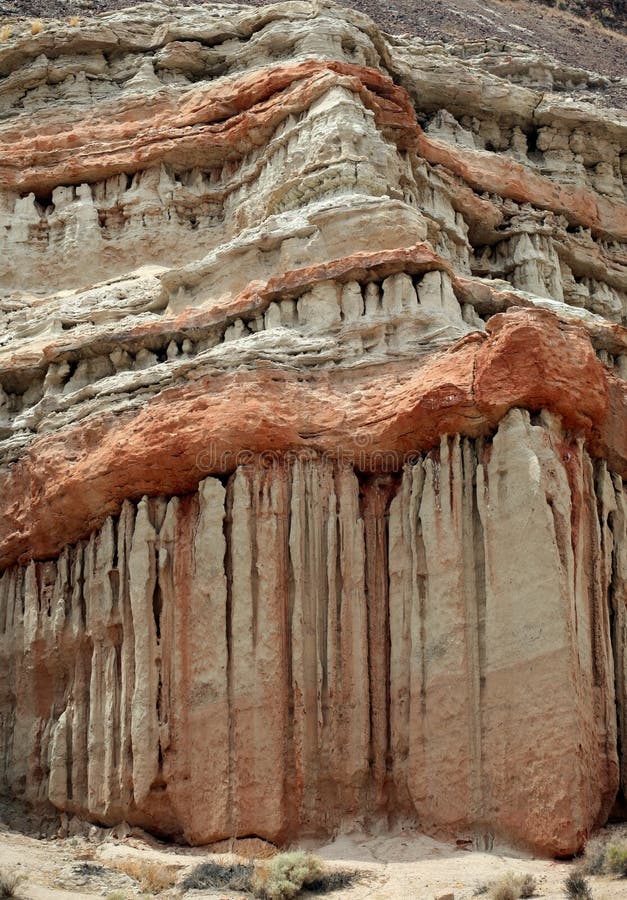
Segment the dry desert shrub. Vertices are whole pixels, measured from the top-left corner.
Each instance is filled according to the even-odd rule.
[[[526,874],[516,877],[519,887],[519,894],[520,898],[531,898],[536,896],[537,884],[535,877],[527,872]]]
[[[581,869],[584,874],[593,875],[603,874],[605,862],[606,841],[598,837],[590,840],[586,843]]]
[[[170,888],[175,884],[177,875],[177,867],[165,865],[161,863],[132,858],[115,860],[110,863],[113,868],[126,874],[139,883],[143,891],[148,893],[157,894]]]
[[[253,877],[253,890],[254,896],[266,900],[291,900],[299,894],[302,888],[307,888],[313,883],[317,882],[323,875],[322,863],[315,857],[303,851],[295,851],[280,854],[258,866]]]
[[[604,869],[608,874],[612,874],[627,878],[627,840],[608,844],[605,849],[605,854]]]
[[[226,889],[244,891],[251,891],[254,868],[253,863],[222,863],[218,861],[207,861],[196,866],[183,880],[181,886],[186,890],[195,890]]]
[[[497,881],[492,883],[489,889],[489,897],[493,900],[522,900],[522,898],[530,898],[535,896],[537,884],[535,879],[532,875],[526,874],[516,874],[509,871]]]
[[[100,864],[93,862],[78,862],[73,865],[72,869],[75,875],[88,878],[95,877],[100,877],[106,874],[106,867]],[[93,859],[93,857],[80,857],[83,859]]]
[[[612,874],[627,878],[627,839],[614,839],[598,837],[587,842],[581,867],[582,872],[589,875]]]
[[[80,23],[80,21],[79,17],[75,16],[71,16],[69,19],[69,24],[74,27],[78,27]]]
[[[593,900],[591,888],[583,873],[579,871],[574,871],[568,875],[564,882],[564,889],[567,897],[571,900]]]
[[[308,894],[324,894],[347,888],[354,884],[360,878],[360,874],[356,871],[352,871],[337,869],[323,872],[319,877],[307,884],[307,890]]]
[[[0,41],[5,41],[10,38],[12,34],[12,30],[10,26],[6,25],[0,28]]]
[[[18,897],[17,890],[18,885],[21,880],[21,876],[5,871],[0,871],[0,896],[1,900],[10,900]]]
[[[310,894],[326,894],[349,887],[359,878],[359,873],[340,869],[324,871],[320,862],[303,851],[279,854],[270,860],[264,860],[256,864],[251,860],[245,863],[229,863],[213,860],[201,863],[188,873],[181,883],[183,890],[229,890],[245,892],[266,900],[287,900],[298,895],[303,888]]]
[[[43,24],[41,20],[34,20],[31,24],[31,34],[36,35],[42,32],[43,28]]]

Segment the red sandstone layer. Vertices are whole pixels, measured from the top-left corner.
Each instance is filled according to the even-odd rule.
[[[339,62],[307,60],[299,63],[278,66],[226,79],[219,84],[196,88],[175,99],[160,94],[148,100],[144,97],[128,100],[124,111],[102,108],[80,118],[55,116],[48,126],[39,120],[27,128],[10,126],[0,131],[0,183],[9,189],[25,192],[45,193],[57,185],[98,181],[119,173],[132,173],[156,164],[167,163],[183,168],[218,163],[243,157],[254,146],[264,146],[277,125],[292,113],[302,111],[333,86],[339,84],[360,95],[365,106],[373,111],[380,130],[400,147],[414,147],[417,139],[415,113],[407,92],[378,70]]]
[[[561,185],[534,172],[528,167],[511,159],[494,153],[458,147],[420,133],[418,140],[419,154],[429,161],[442,166],[460,177],[476,190],[493,192],[521,203],[529,202],[535,206],[565,215],[570,221],[591,228],[593,232],[623,239],[627,238],[627,207],[623,204],[612,201],[585,187],[574,185]]]
[[[54,117],[49,124],[39,118],[30,127],[8,125],[0,131],[0,185],[11,190],[45,195],[56,186],[98,181],[122,173],[130,174],[164,162],[179,168],[216,165],[245,156],[253,147],[264,145],[277,125],[290,114],[300,112],[336,84],[359,94],[365,106],[374,112],[379,130],[402,150],[416,150],[422,157],[456,175],[476,190],[495,192],[519,202],[524,202],[565,215],[571,222],[591,228],[597,234],[627,239],[627,208],[584,187],[557,184],[524,165],[506,157],[449,144],[425,135],[416,121],[414,108],[407,91],[377,69],[341,62],[308,60],[293,64],[285,64],[225,79],[220,84],[194,88],[176,99],[158,94],[150,99],[128,99],[122,112],[104,105],[89,115]]]
[[[366,372],[359,380],[338,370],[298,373],[273,365],[259,365],[255,370],[203,376],[191,384],[164,391],[137,413],[86,420],[80,425],[35,440],[24,457],[0,476],[0,491],[5,501],[0,530],[0,565],[4,567],[19,559],[54,556],[61,548],[92,531],[127,498],[158,494],[173,495],[191,491],[206,474],[232,471],[245,451],[313,451],[351,459],[358,467],[378,469],[382,454],[395,454],[396,468],[402,465],[402,455],[435,446],[442,433],[474,436],[489,432],[510,408],[548,409],[561,417],[566,428],[586,437],[591,451],[606,458],[612,470],[627,476],[627,388],[598,361],[585,331],[562,324],[548,311],[519,309],[491,318],[487,335],[474,334],[408,371]]]

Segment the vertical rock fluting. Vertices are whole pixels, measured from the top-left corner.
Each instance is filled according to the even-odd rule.
[[[205,4],[189,7],[155,1],[69,23],[17,21],[0,45],[0,549],[0,796],[47,814],[55,810],[106,825],[126,821],[194,843],[254,834],[280,842],[354,826],[406,823],[489,847],[496,837],[567,855],[627,797],[627,328],[625,118],[601,106],[609,84],[507,41],[433,46],[416,37],[389,38],[367,16],[327,0],[254,7]],[[581,104],[582,89],[600,104]]]
[[[592,821],[603,821],[615,797],[618,775],[613,665],[609,617],[611,585],[619,586],[613,602],[625,608],[612,548],[611,511],[625,499],[621,483],[614,484],[602,465],[594,476],[591,460],[580,446],[559,447],[546,428],[529,425],[524,414],[515,411],[502,425],[479,465],[467,442],[443,443],[439,465],[429,460],[405,474],[402,490],[392,504],[390,528],[396,568],[390,583],[391,647],[397,649],[400,684],[392,696],[393,746],[399,748],[394,780],[409,791],[422,821],[459,829],[467,821],[469,809],[478,828],[497,822],[505,833],[519,838],[527,831],[554,852],[565,853],[584,837]],[[597,513],[597,503],[606,522],[604,535]],[[616,683],[624,694],[623,679]]]
[[[496,834],[558,855],[574,852],[594,824],[605,820],[617,793],[625,736],[627,633],[625,535],[627,502],[622,480],[590,458],[581,442],[568,441],[548,413],[531,422],[528,413],[512,410],[491,440],[444,437],[438,450],[388,475],[362,474],[323,457],[256,459],[223,481],[209,476],[192,495],[125,502],[120,515],[52,561],[10,567],[0,577],[0,705],[1,787],[19,797],[108,824],[123,819],[196,843],[250,833],[279,841],[298,834],[321,834],[381,817],[406,818],[435,833],[474,836],[485,845]]]

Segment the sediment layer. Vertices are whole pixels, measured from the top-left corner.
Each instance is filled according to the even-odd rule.
[[[572,101],[574,87],[600,85],[597,75],[559,66],[521,46],[438,45],[382,34],[366,16],[326,3],[289,2],[261,9],[228,6],[173,9],[155,2],[70,25],[46,21],[38,33],[20,22],[0,48],[0,687],[0,791],[46,815],[52,810],[107,825],[125,821],[196,844],[250,833],[278,842],[382,823],[407,825],[487,846],[503,838],[551,855],[573,854],[627,792],[626,644],[627,306],[626,119],[618,112]]]

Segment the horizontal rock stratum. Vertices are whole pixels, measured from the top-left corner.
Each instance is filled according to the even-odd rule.
[[[262,8],[149,4],[68,24],[47,20],[38,34],[19,20],[0,51],[0,793],[45,818],[54,810],[108,826],[123,821],[196,844],[252,834],[279,843],[348,829],[404,825],[486,846],[503,839],[555,856],[572,854],[627,796],[627,127],[619,112],[572,101],[570,87],[595,78],[501,41],[439,45],[383,34],[366,15],[330,4],[291,2]]]

